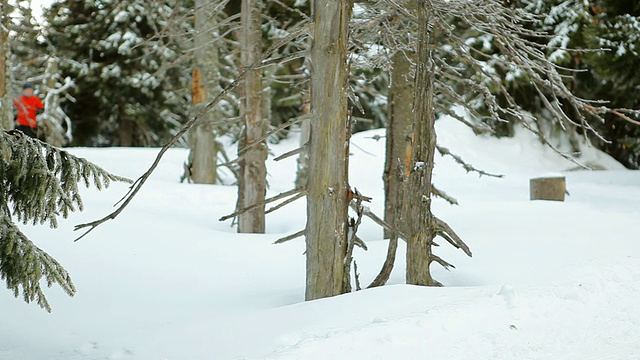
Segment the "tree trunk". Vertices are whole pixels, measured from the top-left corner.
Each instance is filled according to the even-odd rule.
[[[124,147],[129,147],[133,145],[133,139],[134,123],[126,118],[120,113],[119,123],[118,130],[119,146]]]
[[[400,231],[405,232],[405,226],[398,210],[398,202],[402,201],[401,193],[403,180],[408,178],[409,161],[411,141],[411,126],[413,115],[413,98],[414,94],[413,79],[411,75],[411,66],[415,61],[415,53],[398,51],[392,58],[393,66],[388,102],[388,117],[386,141],[386,155],[385,168],[383,177],[385,186],[385,208],[384,219],[389,224],[398,224]],[[390,231],[385,229],[385,238],[391,237]]]
[[[195,18],[194,65],[192,72],[192,94],[193,112],[196,113],[222,90],[219,85],[219,63],[217,50],[211,41],[218,35],[215,29],[216,17],[209,12],[207,6],[210,2],[206,0],[195,0]],[[212,124],[218,116],[215,107],[205,115],[200,122],[189,131],[189,144],[190,150],[188,167],[186,176],[195,183],[202,184],[215,184],[217,180],[217,151],[215,129]]]
[[[66,144],[64,133],[64,129],[62,125],[63,120],[59,122],[57,118],[53,115],[55,110],[59,109],[59,96],[51,93],[55,90],[57,84],[55,75],[59,73],[59,63],[57,59],[53,58],[49,58],[47,61],[47,66],[45,71],[46,81],[46,85],[49,92],[45,101],[45,113],[40,117],[45,121],[39,121],[38,127],[44,131],[45,141],[52,146],[61,147]]]
[[[239,208],[245,208],[264,201],[266,192],[266,168],[267,148],[266,141],[262,140],[259,144],[253,146],[241,154],[239,188]],[[243,115],[245,128],[243,134],[245,138],[242,143],[251,144],[263,137],[267,129],[267,125],[262,115],[262,77],[261,70],[254,70],[247,74],[244,83],[244,90]],[[242,0],[241,20],[242,24],[241,55],[242,67],[248,67],[260,60],[262,56],[261,45],[261,0]],[[265,206],[263,205],[238,216],[238,233],[265,233]]]
[[[347,247],[347,222],[349,198],[348,173],[348,136],[350,123],[348,118],[347,103],[348,70],[347,61],[348,40],[347,36],[352,4],[351,0],[328,0],[314,2],[314,18],[313,45],[311,55],[313,70],[311,84],[311,128],[309,146],[309,171],[307,203],[306,248],[306,300],[310,300],[337,295],[344,292],[344,264]]]
[[[8,98],[7,93],[7,58],[6,54],[8,49],[8,31],[7,33],[9,16],[8,11],[8,0],[1,0],[0,3],[1,7],[0,12],[0,125],[2,129],[13,129],[12,109],[13,107],[11,99]]]
[[[434,63],[429,45],[430,39],[429,14],[425,1],[420,1],[418,8],[419,33],[418,38],[418,61],[416,66],[412,146],[411,163],[411,170],[409,178],[408,205],[406,216],[409,225],[408,230],[406,283],[417,285],[434,285],[429,268],[433,239],[435,235],[431,205],[432,174],[434,166],[434,156],[436,143],[435,122],[435,116],[433,107],[434,85]]]

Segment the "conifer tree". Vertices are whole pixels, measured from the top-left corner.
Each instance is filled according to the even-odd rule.
[[[30,138],[17,131],[0,131],[0,150],[2,156],[0,160],[0,278],[6,282],[7,287],[16,297],[21,294],[27,303],[34,301],[42,308],[50,312],[51,308],[43,292],[42,282],[50,286],[57,284],[70,296],[75,295],[76,289],[68,273],[55,259],[39,248],[19,229],[16,222],[36,224],[48,223],[53,228],[57,227],[59,217],[67,218],[71,212],[83,210],[83,203],[78,191],[78,184],[83,182],[86,187],[92,185],[99,189],[109,186],[111,181],[120,181],[129,182],[129,180],[109,173],[85,159],[76,157],[67,152]]]
[[[41,139],[54,146],[62,146],[68,144],[72,138],[72,130],[70,120],[61,106],[61,99],[65,99],[73,83],[70,78],[63,78],[59,75],[57,65],[60,61],[57,56],[58,50],[48,45],[43,41],[42,32],[44,27],[33,14],[30,2],[19,1],[11,9],[10,20],[7,27],[9,34],[6,50],[6,56],[8,67],[7,78],[6,101],[8,105],[3,110],[8,112],[9,121],[5,128],[12,129],[14,108],[12,104],[13,100],[19,96],[22,85],[26,82],[32,82],[35,88],[35,92],[45,104],[45,113],[38,117],[38,132]]]
[[[94,1],[61,0],[53,3],[47,14],[50,30],[47,35],[51,45],[61,51],[59,68],[63,77],[69,76],[75,83],[74,101],[67,101],[68,114],[72,120],[75,134],[74,145],[100,145],[145,146],[162,144],[176,131],[188,111],[187,97],[189,72],[183,67],[187,56],[183,51],[186,44],[170,37],[163,36],[174,24],[172,20],[178,11],[184,10],[178,0],[162,0],[146,1],[134,0],[116,1],[112,0]]]

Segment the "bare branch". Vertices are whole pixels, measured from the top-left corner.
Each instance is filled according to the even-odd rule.
[[[431,262],[435,262],[439,264],[445,268],[446,270],[450,271],[450,268],[454,268],[455,270],[455,266],[448,262],[444,260],[438,256],[434,254],[431,254],[430,256],[430,260]]]
[[[307,147],[307,144],[305,144],[305,145],[299,148],[292,150],[281,155],[275,158],[274,157],[274,161],[280,161],[284,159],[288,158],[297,154],[299,154],[305,151]]]
[[[280,47],[287,43],[281,41],[273,45],[265,51],[262,58],[250,66],[242,70],[238,76],[228,85],[210,102],[199,111],[198,114],[188,121],[181,130],[176,133],[160,150],[149,169],[134,182],[127,194],[123,197],[122,202],[115,211],[104,217],[98,220],[87,223],[75,225],[74,230],[78,230],[88,228],[88,230],[74,241],[77,241],[84,237],[98,226],[108,221],[116,218],[128,205],[146,182],[157,167],[164,154],[188,131],[199,122],[201,118],[237,87],[249,73],[262,66],[262,61],[269,56]],[[303,30],[297,36],[304,34]]]
[[[505,175],[498,174],[494,174],[488,173],[482,170],[477,169],[471,165],[467,163],[460,157],[456,155],[451,153],[449,149],[442,146],[436,146],[437,150],[439,151],[441,155],[445,156],[446,155],[451,156],[457,163],[462,165],[464,169],[468,172],[475,172],[482,176],[484,175],[492,177],[501,178]]]
[[[302,121],[309,117],[308,115],[304,115],[292,119],[288,121],[269,131],[259,138],[250,143],[246,145],[241,149],[237,152],[241,155],[245,153],[249,150],[254,146],[261,143],[268,138],[273,135],[279,132],[292,125]]]
[[[301,198],[307,195],[307,191],[303,191],[279,204],[278,205],[271,208],[264,213],[268,214],[277,210]]]
[[[221,217],[218,221],[224,221],[246,212],[250,211],[265,204],[284,198],[288,196],[301,193],[306,196],[306,191],[302,188],[296,188],[291,190],[281,193],[275,196],[268,198],[263,201],[257,203],[245,208],[237,210],[237,211],[231,214]]]
[[[363,198],[361,197],[356,200],[355,205],[357,215],[357,219],[351,218],[349,225],[349,232],[347,240],[347,249],[344,261],[344,274],[345,278],[343,284],[345,293],[352,291],[350,278],[351,264],[352,260],[355,263],[353,259],[353,250],[355,246],[355,242],[357,231],[361,223],[363,214],[362,211],[363,207],[362,204]]]
[[[433,219],[435,223],[437,233],[446,240],[453,246],[462,250],[470,257],[473,256],[468,246],[464,242],[447,223],[440,219],[434,216]]]
[[[306,230],[302,230],[300,231],[295,233],[284,237],[280,238],[273,243],[275,244],[281,244],[288,241],[295,239],[299,237],[304,236]]]
[[[369,218],[379,225],[388,230],[392,232],[394,231],[393,227],[387,223],[381,218],[371,211],[368,207],[364,206],[362,208],[362,212],[363,216],[365,216]],[[357,208],[354,201],[350,202],[350,207],[356,211],[357,211]],[[399,233],[399,237],[406,241],[407,237],[407,236],[400,232]]]
[[[448,195],[443,191],[439,189],[432,184],[432,194],[443,199],[453,205],[459,205],[458,201],[454,198]]]

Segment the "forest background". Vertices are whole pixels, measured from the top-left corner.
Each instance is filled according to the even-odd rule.
[[[6,66],[5,103],[19,95],[22,84],[27,81],[33,82],[39,95],[49,100],[47,111],[42,121],[47,129],[47,139],[56,145],[73,146],[158,146],[167,142],[193,114],[193,69],[197,62],[196,33],[194,1],[70,1],[52,1],[40,14],[40,3],[27,1],[3,1],[4,23],[10,30],[6,47]],[[640,66],[638,24],[640,5],[633,2],[610,0],[577,2],[524,0],[510,2],[510,6],[540,16],[537,26],[549,33],[548,44],[558,48],[548,54],[551,60],[564,67],[579,70],[565,79],[570,90],[581,98],[607,100],[611,108],[639,108]],[[353,56],[350,103],[356,122],[353,132],[386,126],[390,51],[373,32],[366,34],[351,34],[362,46],[352,44]],[[302,57],[264,69],[262,83],[268,93],[264,116],[273,128],[304,114],[309,65]],[[210,24],[218,23],[207,35],[217,54],[219,76],[209,93],[232,82],[240,71],[240,2],[212,1],[205,8]],[[593,145],[614,157],[628,168],[637,169],[639,165],[640,128],[615,114],[608,114],[597,129],[601,137],[588,135]],[[261,11],[262,45],[263,49],[291,34],[310,12],[309,1],[282,0],[267,3]],[[544,112],[544,105],[523,76],[487,62],[492,72],[502,75],[504,87],[530,112]],[[237,90],[228,94],[220,107],[224,126],[218,126],[215,131],[239,139],[242,92]],[[461,26],[455,28],[468,43],[487,54],[495,53],[497,45],[490,39]],[[371,15],[367,8],[376,1],[357,3],[353,22]],[[512,136],[514,122],[494,124],[497,136]],[[558,119],[540,117],[549,123],[542,126],[558,136]],[[298,44],[292,41],[281,52],[290,54]],[[569,52],[569,49],[609,49],[597,52]],[[5,112],[3,120],[6,128],[10,127],[12,114]],[[569,130],[579,137],[582,131],[579,126]],[[189,146],[184,138],[180,144]],[[287,136],[285,129],[279,136]]]

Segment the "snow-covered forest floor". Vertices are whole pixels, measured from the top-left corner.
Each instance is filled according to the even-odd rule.
[[[545,148],[529,134],[521,131],[512,139],[479,138],[451,118],[437,121],[438,142],[482,170],[506,175],[501,179],[468,174],[450,158],[436,156],[435,185],[460,201],[458,207],[437,199],[433,208],[437,216],[450,223],[473,250],[473,259],[443,243],[435,252],[458,267],[449,272],[434,265],[434,277],[446,285],[442,288],[404,286],[404,247],[401,243],[389,286],[304,303],[304,239],[273,246],[274,240],[305,228],[305,201],[299,201],[268,216],[266,235],[237,234],[231,223],[216,220],[233,211],[236,201],[236,187],[195,185],[178,182],[188,150],[172,149],[132,204],[116,220],[103,225],[75,244],[73,225],[105,216],[127,191],[127,184],[114,184],[102,193],[91,189],[83,191],[85,212],[73,215],[54,231],[45,226],[27,227],[25,232],[68,269],[79,291],[72,299],[55,287],[46,292],[54,311],[50,314],[4,291],[0,292],[0,359],[43,360],[104,359],[171,360],[200,359],[430,359],[435,360],[554,359],[640,359],[640,172],[626,170],[612,159],[589,147],[579,160],[608,168],[604,171],[566,171],[576,166]],[[349,182],[362,193],[374,199],[369,208],[382,215],[384,142],[372,138],[385,132],[378,130],[354,135]],[[112,172],[135,179],[150,165],[158,149],[124,148],[72,148],[68,151],[86,158]],[[369,251],[355,250],[361,284],[367,285],[378,272],[388,249],[380,228],[365,218],[359,236],[367,242]],[[529,179],[550,174],[566,175],[568,195],[565,202],[529,201]],[[292,188],[297,160],[292,158],[278,163],[268,160],[270,196]],[[298,138],[294,135],[271,148],[270,159],[298,146]]]

